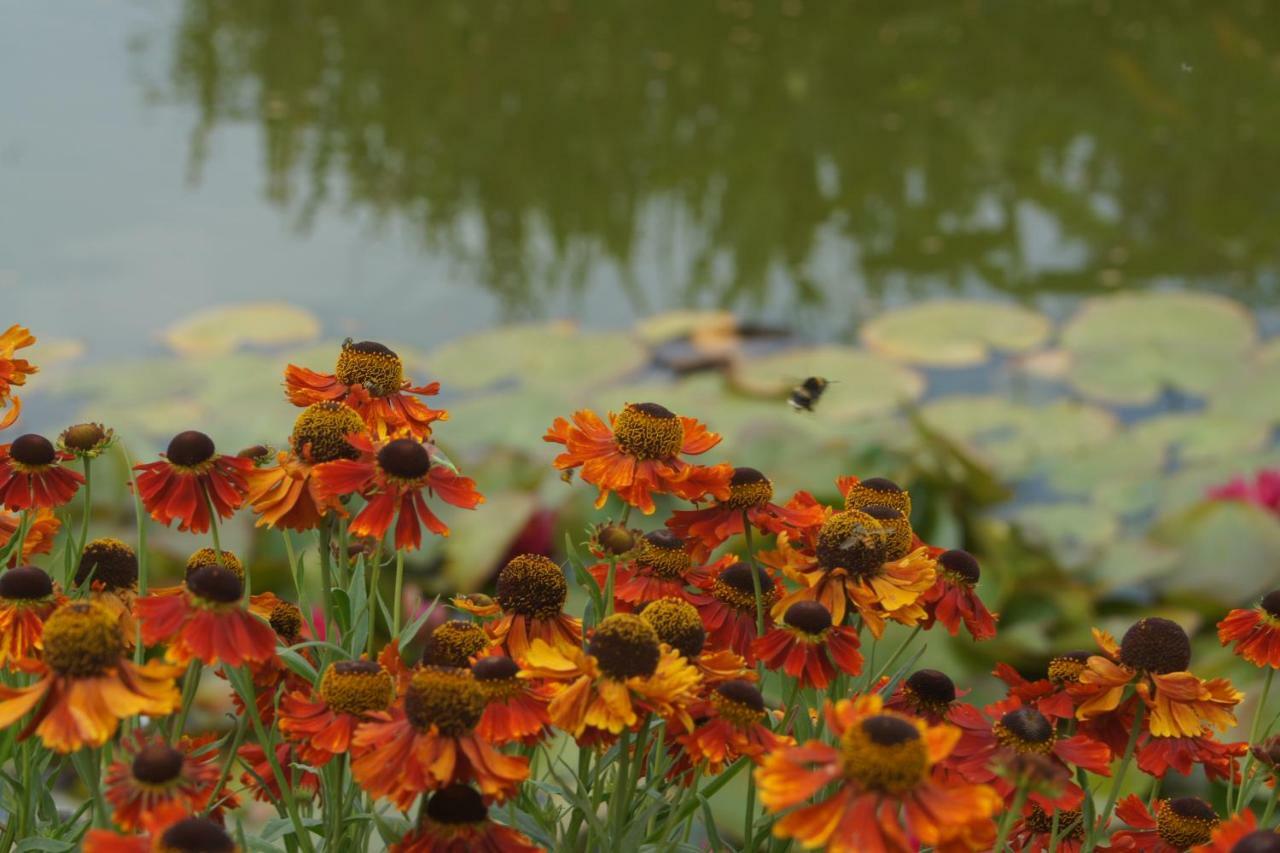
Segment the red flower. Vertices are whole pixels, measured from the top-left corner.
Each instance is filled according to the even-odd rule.
[[[1027,680],[1008,663],[997,663],[993,674],[1008,685],[1008,694],[1020,698],[1024,704],[1033,705],[1046,717],[1057,718],[1074,716],[1075,703],[1067,688],[1078,682],[1079,677],[1086,667],[1091,653],[1084,651],[1073,651],[1053,656],[1047,666],[1045,679]]]
[[[165,853],[196,850],[233,853],[237,848],[225,829],[213,820],[187,815],[188,809],[176,803],[166,803],[143,818],[144,835],[121,835],[105,829],[91,829],[84,838],[83,853]]]
[[[1159,737],[1147,736],[1144,742],[1140,743],[1136,753],[1137,763],[1142,772],[1157,778],[1163,778],[1171,768],[1183,776],[1190,774],[1194,765],[1201,765],[1208,779],[1225,780],[1229,778],[1239,781],[1240,774],[1237,764],[1237,758],[1244,755],[1248,749],[1247,742],[1221,743],[1214,738],[1212,729],[1206,727],[1198,737]]]
[[[177,519],[180,530],[201,533],[208,532],[211,522],[210,505],[220,518],[229,518],[241,505],[247,490],[246,473],[253,469],[253,460],[246,458],[217,454],[213,441],[206,435],[197,431],[187,431],[174,436],[160,461],[135,465],[137,489],[141,500],[153,519],[167,526]]]
[[[1250,609],[1233,609],[1218,625],[1218,636],[1223,647],[1234,642],[1234,653],[1258,667],[1270,666],[1274,669],[1280,669],[1280,590],[1276,590],[1263,597],[1258,607]]]
[[[449,467],[432,458],[432,448],[415,439],[401,438],[375,443],[367,436],[351,435],[346,439],[360,454],[358,459],[341,459],[316,466],[312,474],[321,494],[329,498],[357,493],[363,494],[368,502],[351,522],[349,529],[353,535],[380,538],[395,524],[395,547],[404,550],[420,548],[422,541],[421,526],[438,535],[447,536],[450,530],[427,506],[423,491],[437,495],[448,504],[471,510],[484,501],[471,479],[461,476]]]
[[[996,616],[990,612],[976,594],[975,588],[980,576],[979,564],[968,552],[957,549],[943,552],[939,549],[929,549],[937,554],[937,578],[933,586],[920,597],[928,615],[923,624],[926,629],[939,621],[952,636],[956,636],[962,623],[974,639],[979,641],[991,639],[996,633]]]
[[[700,584],[736,560],[732,555],[726,555],[710,565],[694,566],[694,547],[670,530],[662,529],[645,534],[640,540],[634,551],[635,556],[628,562],[616,564],[614,586],[615,609],[621,612],[631,612],[652,601],[670,597],[688,598],[687,586]],[[607,563],[598,563],[587,568],[602,591],[606,586],[609,567]]]
[[[1198,845],[1209,843],[1214,829],[1219,825],[1220,819],[1208,802],[1195,797],[1187,797],[1157,800],[1153,814],[1139,797],[1131,794],[1117,805],[1115,814],[1133,829],[1116,832],[1111,839],[1111,850],[1139,850],[1154,853],[1180,853]]]
[[[42,635],[44,622],[54,610],[67,600],[48,574],[35,566],[21,566],[0,573],[0,666],[17,670],[24,659],[37,656],[43,648]]]
[[[47,438],[34,434],[27,434],[19,437],[10,444],[0,446],[0,502],[5,508],[15,511],[37,508],[51,509],[67,504],[84,481],[83,475],[65,467],[60,463],[73,459],[72,453],[59,453]]]
[[[705,508],[677,511],[667,520],[666,525],[682,539],[696,542],[693,558],[703,560],[724,542],[745,532],[743,518],[761,533],[772,534],[821,523],[825,510],[808,492],[799,492],[783,506],[772,503],[773,485],[761,472],[754,468],[740,467],[734,469],[729,484],[729,497]]]
[[[28,561],[35,555],[51,553],[54,542],[61,527],[61,521],[51,508],[41,508],[28,513],[27,529],[20,549],[14,547],[7,564],[12,567]],[[20,515],[0,513],[0,551],[3,551],[20,527],[22,519]]]
[[[538,853],[543,850],[523,834],[510,827],[495,823],[489,816],[484,798],[469,785],[450,785],[434,793],[421,805],[416,829],[391,848],[391,853]]]
[[[753,569],[745,563],[733,563],[713,577],[705,580],[700,586],[706,594],[688,594],[687,599],[700,610],[707,633],[708,646],[716,650],[728,649],[742,656],[751,664],[755,661],[753,643],[757,637],[757,606],[753,574],[758,580],[766,630],[774,624],[771,609],[781,596],[779,586],[767,569],[760,567]]]
[[[324,766],[334,757],[349,752],[353,735],[358,725],[373,713],[386,710],[396,695],[392,675],[374,661],[340,661],[327,667],[314,695],[310,698],[301,692],[292,692],[283,697],[280,704],[279,725],[281,733],[295,744],[304,762],[317,767]]]
[[[753,642],[751,649],[769,670],[781,670],[791,677],[799,680],[803,686],[825,690],[835,676],[837,668],[853,677],[861,673],[863,665],[858,632],[850,627],[833,625],[830,611],[817,601],[800,601],[790,606],[785,613],[781,624]]]
[[[242,606],[243,582],[231,569],[218,565],[207,565],[193,571],[183,585],[154,592],[136,602],[136,611],[141,624],[143,641],[148,645],[167,643],[166,659],[178,663],[185,663],[196,657],[208,666],[220,663],[235,667],[248,662],[264,662],[274,657],[277,637],[269,624]]]
[[[663,406],[653,403],[628,403],[621,414],[610,413],[608,426],[591,410],[576,411],[572,424],[559,417],[544,436],[544,441],[566,445],[566,451],[555,458],[555,467],[568,473],[580,467],[582,480],[599,488],[596,506],[602,508],[611,492],[646,514],[655,512],[654,494],[669,494],[689,500],[699,500],[709,494],[720,500],[729,500],[732,468],[726,464],[709,467],[694,465],[684,460],[681,455],[701,455],[718,444],[721,438],[695,419],[677,416]]]
[[[1280,839],[1275,830],[1257,830],[1257,817],[1247,809],[1226,820],[1221,822],[1212,830],[1210,843],[1192,849],[1206,853],[1249,853],[1263,853],[1280,849]]]
[[[281,789],[266,753],[261,744],[251,743],[240,747],[238,757],[247,770],[241,775],[241,783],[252,792],[254,799],[265,802],[278,802],[282,800]],[[274,752],[277,763],[290,783],[292,795],[308,794],[314,796],[320,789],[320,778],[310,771],[300,771],[293,765],[297,763],[291,743],[283,741],[275,745]]]
[[[382,344],[370,341],[354,342],[348,338],[342,346],[334,374],[323,374],[290,364],[285,369],[286,393],[291,402],[300,407],[331,401],[343,402],[361,415],[370,430],[378,438],[407,433],[420,440],[430,437],[432,422],[449,418],[447,411],[430,409],[414,396],[435,396],[441,387],[438,382],[416,387],[403,377],[403,363],[397,354]]]
[[[885,703],[885,707],[921,718],[932,725],[938,725],[948,721],[953,709],[957,707],[957,698],[969,691],[958,691],[952,679],[943,672],[932,669],[920,669],[900,682],[890,697]],[[971,706],[963,705],[975,713]]]
[[[717,774],[728,764],[743,756],[750,758],[753,763],[760,764],[765,756],[782,748],[796,745],[793,738],[773,732],[766,723],[767,715],[762,694],[757,686],[746,680],[730,680],[720,684],[710,693],[707,718],[699,722],[693,730],[679,738],[692,763],[705,763],[708,773]]]
[[[134,831],[144,827],[147,818],[162,808],[177,806],[185,812],[202,812],[208,804],[220,777],[218,749],[210,747],[215,736],[209,735],[196,740],[182,736],[175,748],[158,736],[146,737],[139,731],[123,741],[123,758],[110,766],[104,779],[106,799],[113,805],[113,821],[124,830]],[[228,799],[212,811],[215,816],[225,809],[233,809],[239,804],[233,795],[226,795]]]
[[[510,658],[501,654],[480,658],[470,667],[476,682],[484,694],[486,702],[484,711],[476,727],[476,734],[483,740],[499,745],[514,742],[529,744],[537,743],[549,734],[550,719],[548,705],[556,693],[552,686],[520,677],[520,667]]]

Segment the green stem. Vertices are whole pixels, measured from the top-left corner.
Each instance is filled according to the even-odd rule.
[[[708,799],[721,789],[746,766],[750,764],[750,760],[743,756],[713,780],[701,791],[701,797],[690,797],[676,812],[673,820],[668,820],[668,825],[678,825],[687,819],[700,806],[702,797]],[[651,836],[646,840],[646,844],[652,844],[658,841],[658,837]]]
[[[1260,725],[1272,685],[1275,669],[1267,667],[1262,692],[1252,720],[1248,743],[1252,746],[1257,744],[1260,733]],[[1244,759],[1240,786],[1237,792],[1237,798],[1233,810],[1230,799],[1226,802],[1230,811],[1239,811],[1251,798],[1254,786],[1249,775],[1253,762],[1253,753],[1249,750]]]
[[[377,606],[381,564],[381,540],[373,552],[373,560],[370,574],[368,598],[369,602],[369,619],[367,643],[367,652],[370,658],[374,658],[374,653],[377,617]]]
[[[752,528],[747,512],[743,510],[742,515],[748,564],[751,570],[756,609],[756,618],[757,636],[764,636],[765,623],[763,596],[759,573],[755,558]]]
[[[1097,844],[1094,832],[1107,826],[1120,793],[1124,779],[1134,755],[1136,744],[1142,729],[1145,707],[1140,701],[1136,707],[1134,720],[1122,760],[1111,787],[1105,807],[1099,819],[1098,826],[1091,829],[1089,842],[1085,853],[1093,850]]]
[[[867,690],[870,691],[883,675],[885,675],[911,644],[923,628],[918,624],[897,649],[875,674],[871,676],[867,684]],[[875,646],[873,641],[872,650],[874,651]]]
[[[577,843],[585,817],[581,809],[575,809],[566,834],[563,849],[573,851],[577,850]],[[578,764],[578,788],[579,794],[585,794],[585,787],[589,780],[592,751],[579,745]]]
[[[1262,816],[1258,824],[1259,828],[1265,828],[1268,824],[1273,815],[1276,808],[1278,796],[1280,798],[1280,784],[1278,784],[1276,789],[1272,790],[1266,807]]]
[[[401,628],[402,608],[402,595],[404,571],[404,552],[397,548],[396,553],[395,588],[393,607],[393,614],[392,639],[398,639]]]
[[[87,457],[82,458],[84,477],[84,499],[79,540],[77,549],[82,557],[88,539],[92,502],[91,458]]]
[[[1012,806],[1005,814],[1000,823],[997,838],[991,849],[995,851],[1002,851],[1013,825],[1020,816],[1028,795],[1028,781],[1024,778],[1019,780]]]
[[[174,719],[173,726],[171,730],[171,740],[176,741],[182,734],[201,676],[203,665],[199,659],[193,659],[184,677],[180,709]]]
[[[603,613],[600,618],[605,618],[613,614],[614,610],[614,594],[616,567],[617,560],[616,556],[611,555],[609,560],[605,586],[602,592],[602,605]]]
[[[118,445],[129,473],[132,489],[135,518],[137,549],[136,554],[138,562],[138,597],[144,597],[148,594],[149,576],[149,558],[146,537],[146,523],[147,515],[142,504],[131,459],[122,441]],[[142,639],[140,620],[135,638],[134,662],[140,666],[145,658],[145,649]]]
[[[329,635],[331,631],[331,626],[336,625],[332,602],[332,592],[333,584],[331,563],[332,516],[325,515],[321,520],[319,531],[319,560],[321,579],[323,616],[324,620],[326,640],[334,641]],[[343,551],[342,561],[345,562],[345,544],[340,545]]]
[[[629,728],[623,728],[619,742],[618,769],[608,813],[612,837],[611,841],[615,842],[620,839],[629,805],[627,798],[628,779],[633,761],[631,746],[631,732]]]
[[[743,848],[744,853],[750,853],[755,850],[754,829],[754,819],[756,792],[755,777],[752,773],[748,779],[748,786],[743,835],[744,839]]]
[[[206,816],[217,806],[220,795],[229,778],[231,770],[238,756],[238,752],[248,728],[248,713],[240,715],[232,741],[230,751],[224,760],[219,778],[211,793],[204,811]]]

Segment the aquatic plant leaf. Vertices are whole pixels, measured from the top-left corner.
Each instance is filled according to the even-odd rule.
[[[815,417],[849,421],[893,411],[902,405],[920,399],[926,388],[926,380],[918,372],[866,351],[844,346],[830,345],[809,348],[793,349],[744,361],[733,373],[733,385],[744,392],[782,400],[794,386],[809,376],[823,377],[831,382],[816,408]]]
[[[1047,340],[1052,328],[1050,320],[1038,312],[1011,304],[979,300],[941,299],[908,306],[880,315],[863,326],[861,336],[863,343],[870,349],[889,358],[913,364],[943,367],[977,366],[987,360],[993,350],[1024,353]]]
[[[1204,501],[1179,514],[1164,518],[1153,528],[1152,539],[1177,550],[1178,558],[1168,574],[1169,589],[1235,606],[1275,587],[1280,579],[1280,567],[1275,558],[1280,551],[1280,520],[1265,510],[1238,501]]]
[[[1064,502],[1052,504],[1033,504],[1022,507],[1013,514],[1012,519],[1032,542],[1049,548],[1063,565],[1072,568],[1083,566],[1098,556],[1116,537],[1120,530],[1119,522],[1109,510],[1089,504]]]
[[[199,357],[228,354],[244,346],[279,346],[310,341],[320,334],[320,322],[312,313],[301,307],[282,302],[252,302],[203,309],[166,328],[161,337],[171,349],[184,357]]]

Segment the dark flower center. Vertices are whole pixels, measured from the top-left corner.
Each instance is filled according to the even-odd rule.
[[[485,695],[469,670],[431,666],[417,670],[412,677],[405,696],[405,712],[410,722],[421,732],[425,732],[434,724],[445,737],[455,737],[471,731],[479,720],[486,704]]]
[[[233,842],[222,826],[209,819],[193,817],[189,817],[172,824],[160,837],[161,849],[175,853],[230,853],[236,848]]]
[[[536,554],[521,554],[510,560],[500,572],[496,586],[497,599],[504,612],[532,618],[551,619],[561,614],[567,595],[567,584],[562,571],[557,564],[545,556]]]
[[[140,781],[151,784],[163,784],[177,779],[182,770],[185,758],[182,752],[163,743],[154,743],[144,747],[135,757],[132,764],[132,776]]]
[[[1261,607],[1269,615],[1276,618],[1280,618],[1280,589],[1269,593],[1261,599]]]
[[[355,459],[360,454],[346,440],[346,435],[365,432],[365,422],[355,410],[339,402],[319,402],[309,406],[296,418],[290,444],[297,455],[312,462],[320,463],[342,459]]]
[[[285,641],[283,645],[291,645],[298,640],[303,621],[302,612],[298,606],[289,602],[281,601],[273,607],[268,619],[270,625],[279,637]]]
[[[980,565],[974,556],[968,552],[960,549],[954,549],[945,552],[938,557],[938,564],[947,572],[968,586],[976,585],[980,578]]]
[[[623,452],[640,460],[659,459],[668,459],[678,454],[684,442],[684,430],[682,421],[671,411],[656,403],[635,403],[627,405],[617,417],[613,425],[615,442]]]
[[[464,620],[450,620],[438,626],[429,637],[423,655],[423,664],[452,667],[470,667],[470,658],[486,648],[490,643],[489,637],[478,624]]]
[[[1186,850],[1194,846],[1208,843],[1211,839],[1213,829],[1218,823],[1218,817],[1208,802],[1196,797],[1184,797],[1167,800],[1156,807],[1157,831],[1162,840],[1170,846],[1178,850]]]
[[[811,635],[818,635],[830,628],[833,624],[830,610],[818,601],[800,601],[790,606],[785,613],[783,619],[787,625]]]
[[[596,541],[605,552],[614,556],[625,554],[633,549],[636,544],[636,539],[630,530],[623,525],[609,524],[597,529],[595,536]]]
[[[692,560],[683,540],[670,530],[662,529],[645,534],[641,541],[636,561],[639,566],[650,568],[654,575],[667,580],[681,580],[692,564]]]
[[[1051,750],[1055,741],[1054,727],[1037,709],[1029,707],[1022,707],[1006,713],[993,726],[993,733],[1000,744],[1020,753],[1046,754]]]
[[[932,706],[948,705],[956,700],[956,689],[953,680],[943,672],[933,669],[920,669],[907,678],[904,686],[921,701]]]
[[[726,699],[749,708],[756,712],[762,713],[765,709],[763,696],[760,690],[752,683],[743,679],[732,679],[724,682],[716,687],[716,691]]]
[[[920,734],[918,728],[900,717],[887,715],[875,715],[862,721],[861,728],[870,741],[880,746],[895,746],[910,741],[920,739]]]
[[[640,617],[630,614],[616,614],[603,620],[596,629],[587,648],[588,653],[596,658],[603,673],[610,678],[621,681],[633,677],[649,677],[655,672],[660,658],[659,638],[653,627]]]
[[[53,444],[47,439],[37,434],[25,434],[15,439],[10,448],[10,455],[15,461],[28,466],[40,466],[52,464],[56,459],[56,451]]]
[[[356,661],[341,661],[330,665],[325,671],[319,686],[320,696],[331,709],[340,713],[357,714],[386,710],[394,694],[394,685],[391,675],[374,661]]]
[[[106,433],[102,425],[94,423],[82,423],[67,428],[62,435],[62,440],[66,447],[82,451],[91,450],[106,437]]]
[[[1155,674],[1162,674],[1185,671],[1190,663],[1191,649],[1189,638],[1185,632],[1176,622],[1160,617],[1142,618],[1126,632],[1121,642],[1120,651],[1121,662],[1133,669]]]
[[[752,569],[747,563],[736,563],[721,571],[712,584],[712,594],[721,601],[740,611],[755,612],[756,606],[753,577],[758,577],[761,594],[761,598],[766,608],[770,606],[781,596],[781,592],[775,588],[775,583],[763,568],[757,567],[753,573]]]
[[[517,677],[520,667],[509,657],[502,655],[496,655],[479,659],[470,667],[475,678],[480,681],[504,681]]]
[[[432,820],[444,824],[457,824],[478,823],[487,819],[488,809],[479,793],[466,784],[453,784],[434,793],[428,801],[422,812]]]
[[[166,456],[171,464],[186,467],[192,467],[197,466],[213,458],[216,450],[213,440],[207,435],[198,431],[190,430],[179,433],[172,438],[168,446]]]
[[[654,630],[660,639],[689,659],[697,657],[705,646],[706,634],[704,626],[696,608],[685,600],[673,596],[654,601],[645,606],[640,615]]]
[[[1272,830],[1257,830],[1241,838],[1231,849],[1230,853],[1280,853],[1280,835]]]
[[[197,550],[189,556],[185,569],[185,576],[188,580],[192,574],[202,568],[213,566],[225,568],[243,579],[245,572],[243,564],[235,554],[227,550],[217,551],[213,548],[205,547]]]
[[[723,504],[737,510],[766,505],[773,497],[773,487],[771,481],[758,469],[747,467],[736,467],[730,481],[730,498]]]
[[[406,480],[415,480],[426,475],[431,465],[430,454],[424,445],[412,439],[401,438],[393,440],[378,451],[377,457],[378,463],[382,470],[394,477]]]
[[[188,590],[205,600],[222,604],[227,604],[239,601],[243,593],[243,581],[232,571],[217,564],[199,568],[187,576],[186,583]]]
[[[19,599],[32,600],[45,598],[53,594],[53,583],[49,575],[36,566],[20,566],[0,573],[0,597],[7,599]]]
[[[138,581],[138,559],[133,549],[121,540],[110,538],[100,538],[90,542],[85,548],[73,581],[78,586],[90,580],[101,581],[107,590],[119,590],[132,588]]]
[[[908,493],[891,480],[879,476],[862,480],[849,489],[846,494],[845,509],[863,509],[868,506],[877,505],[889,506],[899,510],[905,517],[909,518],[911,509],[911,500]]]

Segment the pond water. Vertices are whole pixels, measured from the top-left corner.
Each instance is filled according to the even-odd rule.
[[[910,10],[788,0],[777,2],[377,2],[216,0],[4,4],[0,150],[0,287],[11,315],[86,344],[97,358],[157,349],[155,330],[201,306],[279,296],[316,312],[329,332],[433,342],[510,319],[573,317],[595,326],[629,326],[636,317],[679,306],[721,306],[792,327],[804,338],[845,338],[881,307],[940,293],[1001,296],[1062,313],[1083,293],[1180,286],[1229,294],[1257,309],[1274,307],[1280,290],[1280,163],[1273,148],[1280,128],[1280,19],[1262,2],[919,3]]]

